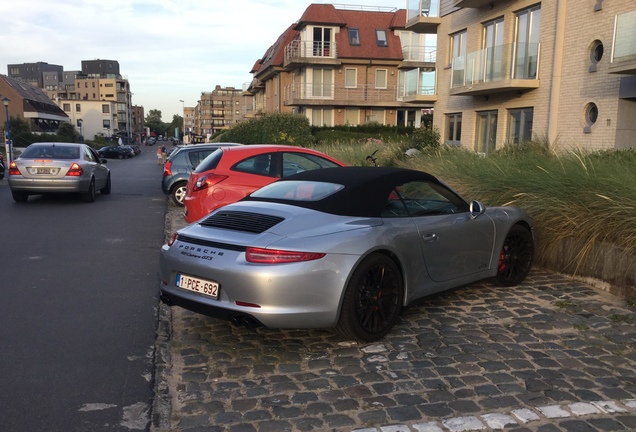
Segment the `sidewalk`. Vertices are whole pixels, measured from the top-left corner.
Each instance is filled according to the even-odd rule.
[[[284,431],[444,432],[451,431],[591,431],[636,430],[636,305],[564,276],[536,269],[522,286],[504,289],[483,282],[437,296],[406,310],[400,323],[380,342],[365,345],[346,340],[326,330],[246,329],[175,307],[160,306],[160,321],[157,344],[156,399],[151,430],[156,432],[183,431],[279,432]],[[185,225],[178,208],[170,206],[165,228],[167,234]]]

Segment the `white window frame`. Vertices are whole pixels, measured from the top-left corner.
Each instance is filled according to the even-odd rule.
[[[357,69],[355,68],[345,68],[345,88],[357,88]],[[353,85],[351,82],[350,78],[353,78]],[[349,74],[353,74],[352,76]]]
[[[388,75],[388,69],[376,69],[375,76],[375,88],[378,89],[386,89],[387,87]],[[384,75],[383,83],[378,79],[381,72],[383,71]]]

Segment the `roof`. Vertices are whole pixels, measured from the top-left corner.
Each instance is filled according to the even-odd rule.
[[[370,167],[340,167],[336,168],[326,168],[307,171],[281,179],[277,183],[293,181],[314,181],[344,185],[343,189],[318,201],[304,201],[246,197],[243,201],[262,201],[283,203],[336,215],[363,217],[379,217],[386,205],[387,199],[394,188],[409,181],[420,180],[441,184],[437,178],[425,172],[400,168]]]

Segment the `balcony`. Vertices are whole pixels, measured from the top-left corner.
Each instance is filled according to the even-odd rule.
[[[287,69],[293,69],[307,65],[325,65],[336,66],[342,64],[338,58],[337,53],[337,46],[336,42],[304,41],[294,40],[284,48],[284,61],[283,66]]]
[[[475,96],[506,92],[523,91],[539,88],[538,74],[540,55],[540,44],[532,44],[520,43],[518,44],[507,44],[479,50],[453,59],[452,70],[451,95],[468,95]]]
[[[434,69],[436,60],[436,47],[420,46],[408,45],[402,47],[403,57],[403,61],[398,66],[398,68],[403,69],[423,68]]]
[[[487,6],[493,5],[497,3],[500,3],[504,0],[454,0],[454,7],[469,8],[481,8]]]
[[[437,33],[437,29],[441,22],[441,18],[439,16],[439,0],[407,0],[407,16],[406,29],[410,30],[417,33],[433,34]]]
[[[285,87],[284,102],[286,106],[302,105],[325,106],[341,106],[392,107],[409,106],[408,103],[398,100],[398,86],[388,86],[385,88],[376,88],[372,85],[361,85],[349,88],[341,85],[337,86],[330,84],[294,83]]]
[[[613,47],[610,66],[608,72],[614,74],[636,75],[636,31],[633,30],[636,28],[636,11],[632,11],[627,13],[616,16],[615,23]]]

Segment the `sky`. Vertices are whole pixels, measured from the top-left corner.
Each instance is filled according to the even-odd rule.
[[[184,106],[195,106],[202,92],[211,92],[216,86],[241,88],[253,78],[249,71],[255,63],[289,26],[297,21],[310,3],[336,4],[405,9],[408,0],[343,0],[338,2],[323,0],[28,0],[16,1],[2,0],[0,4],[0,74],[8,74],[7,65],[41,62],[63,66],[64,70],[81,70],[81,60],[105,59],[118,61],[121,75],[129,80],[133,104],[143,106],[146,114],[152,109],[161,110],[163,122],[171,122],[174,114],[182,115]]]

